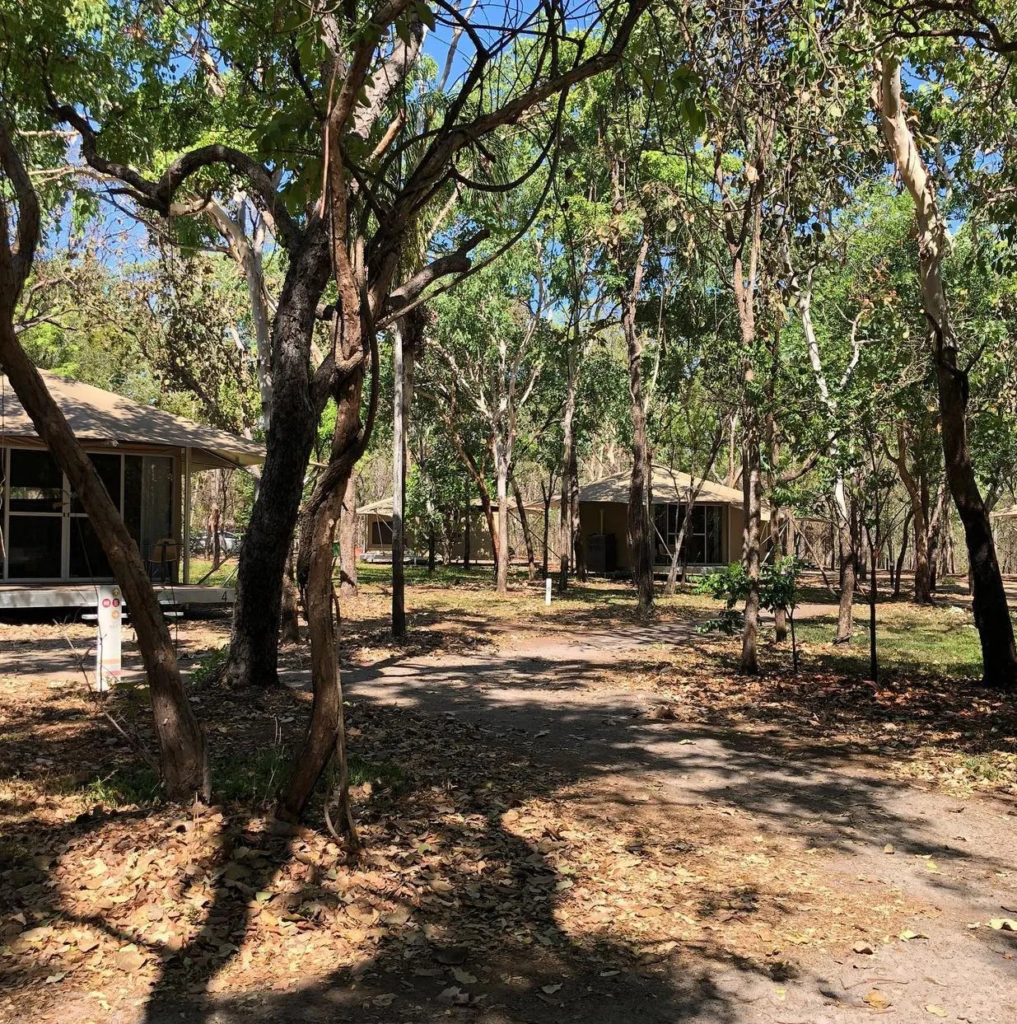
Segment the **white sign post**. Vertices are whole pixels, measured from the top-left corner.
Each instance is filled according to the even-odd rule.
[[[98,635],[96,650],[96,669],[95,688],[99,693],[108,691],[111,681],[116,682],[121,673],[121,630],[123,607],[123,601],[120,588],[116,586],[96,586]]]
[[[550,606],[552,602],[552,580],[549,575],[545,581],[545,605]]]

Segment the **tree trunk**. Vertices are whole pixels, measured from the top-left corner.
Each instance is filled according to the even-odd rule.
[[[339,549],[340,593],[342,597],[356,596],[359,591],[356,549],[357,545],[358,521],[356,515],[356,476],[351,472],[343,497],[339,525]]]
[[[537,569],[533,544],[529,529],[527,513],[520,490],[513,475],[512,486],[517,510],[526,548],[528,569],[528,579],[531,583],[535,581],[537,576]]]
[[[222,561],[221,542],[221,513],[218,506],[214,506],[209,517],[208,528],[212,544],[213,570],[218,568]]]
[[[901,577],[908,549],[908,541],[913,511],[909,508],[904,522],[902,526],[901,545],[896,564],[893,589],[893,595],[894,599],[899,598],[901,589]]]
[[[310,340],[313,332],[317,304],[330,276],[329,240],[326,229],[308,231],[302,246],[290,262],[273,325],[272,416],[266,434],[266,456],[258,497],[254,504],[240,555],[228,661],[223,676],[229,685],[276,685],[282,580],[303,493],[304,477],[316,436],[317,417],[310,395]]]
[[[495,454],[498,509],[498,532],[496,574],[496,592],[503,594],[508,592],[509,554],[509,511],[508,480],[510,472],[510,458],[505,439],[497,440]]]
[[[909,499],[911,517],[913,522],[915,554],[914,586],[913,595],[914,603],[921,605],[931,603],[932,582],[929,548],[928,494],[927,478],[924,474],[917,480],[907,464],[907,448],[904,424],[897,424],[897,453],[895,457],[887,448],[887,453],[896,468]]]
[[[786,554],[784,543],[783,527],[787,513],[780,506],[774,505],[771,508],[770,531],[772,556],[774,565]],[[775,642],[784,642],[788,635],[787,612],[785,608],[779,607],[774,610],[775,620]]]
[[[550,510],[550,506],[553,494],[547,490],[542,480],[541,485],[543,504],[543,526],[542,549],[542,572],[543,578],[547,579],[549,568]],[[553,493],[553,479],[551,480],[551,488]]]
[[[586,553],[583,547],[581,535],[581,514],[579,498],[580,491],[576,448],[574,438],[570,462],[569,479],[569,485],[571,516],[571,536],[569,540],[576,577],[580,582],[585,582],[588,577],[588,569],[586,559]]]
[[[633,432],[632,459],[627,517],[628,542],[632,572],[638,595],[638,606],[640,614],[646,615],[652,610],[654,597],[652,539],[647,497],[650,481],[648,477],[650,470],[645,406],[642,390],[642,366],[643,348],[636,322],[636,310],[648,247],[648,235],[645,231],[636,265],[631,290],[626,289],[622,296],[622,322],[626,343],[629,377],[630,412]]]
[[[329,496],[314,516],[312,527],[302,532],[302,538],[311,548],[305,588],[305,602],[310,640],[313,699],[311,716],[302,746],[294,760],[294,770],[278,801],[276,815],[285,820],[298,820],[336,748],[342,717],[342,694],[332,586],[332,548],[336,525],[341,513],[343,486]]]
[[[299,594],[295,578],[294,553],[292,547],[287,560],[282,599],[281,622],[281,638],[284,643],[299,643],[300,639],[299,618]]]
[[[45,447],[66,476],[88,516],[129,608],[148,680],[164,787],[169,800],[210,799],[210,781],[204,736],[185,693],[172,640],[161,609],[137,547],[92,463],[76,440],[69,425],[22,346],[14,330],[14,312],[31,269],[40,236],[41,215],[38,199],[24,164],[9,137],[6,124],[0,118],[0,161],[9,183],[0,192],[0,365]],[[19,203],[15,227],[10,218],[8,196],[12,190]],[[15,231],[16,245],[11,245],[10,232]]]
[[[464,571],[470,570],[471,546],[471,510],[470,489],[467,482],[465,489],[464,532],[463,543],[464,541],[464,550],[463,565]]]
[[[968,398],[968,374],[959,367],[957,339],[941,274],[941,262],[949,246],[946,225],[936,202],[936,191],[908,125],[901,100],[901,65],[892,57],[883,58],[880,99],[884,135],[898,171],[914,202],[919,236],[920,279],[924,310],[931,327],[932,352],[937,378],[946,479],[964,529],[970,565],[974,616],[981,642],[984,684],[995,687],[1010,687],[1017,684],[1017,652],[1006,595],[996,555],[989,514],[978,487],[967,435],[966,410]]]
[[[559,553],[559,570],[557,590],[560,596],[567,593],[571,559],[574,545],[574,520],[577,512],[572,503],[571,478],[571,468],[574,457],[574,424],[576,400],[574,353],[570,344],[567,356],[568,360],[567,371],[568,376],[566,397],[562,421],[563,433],[563,444],[560,509]]]
[[[405,531],[404,526],[406,479],[406,408],[404,365],[404,342],[407,324],[401,317],[395,324],[391,333],[393,349],[393,441],[392,555],[391,629],[393,637],[403,637],[406,631],[405,598]]]
[[[743,641],[739,669],[745,673],[754,674],[758,672],[757,638],[760,603],[759,583],[761,571],[761,450],[758,412],[751,398],[746,402],[744,414],[743,457],[743,490],[745,497],[745,569],[750,581],[750,588],[745,602]]]
[[[834,643],[839,644],[847,644],[851,642],[853,627],[853,605],[857,574],[857,552],[853,527],[853,518],[850,508],[845,507],[844,514],[838,514],[838,536],[840,569],[839,584],[840,589],[837,631]]]

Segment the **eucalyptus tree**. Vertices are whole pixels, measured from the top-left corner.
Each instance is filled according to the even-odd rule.
[[[922,308],[929,325],[929,345],[937,379],[942,440],[947,481],[965,531],[975,619],[981,641],[984,682],[1000,687],[1017,685],[1017,653],[1007,599],[996,554],[988,508],[981,491],[969,441],[968,408],[971,364],[961,358],[961,339],[948,296],[943,265],[951,254],[951,236],[943,201],[951,169],[936,165],[927,153],[928,145],[908,121],[900,53],[887,46],[879,51],[875,100],[890,157],[914,204],[918,249],[918,268]],[[971,79],[965,76],[961,81],[970,85]],[[932,168],[939,170],[939,183]]]
[[[498,592],[507,592],[509,561],[509,494],[520,416],[531,397],[543,367],[548,338],[547,299],[539,259],[539,237],[522,241],[498,262],[434,302],[435,322],[429,345],[436,365],[427,385],[446,399],[449,407],[464,407],[484,424],[493,461],[498,508],[496,555]]]
[[[746,7],[688,8],[679,16],[680,44],[675,51],[702,83],[706,130],[701,159],[709,164],[713,187],[699,214],[712,221],[724,245],[724,260],[717,268],[735,307],[742,349],[740,426],[745,507],[744,561],[748,580],[741,662],[742,671],[757,672],[758,593],[762,540],[762,494],[764,451],[773,432],[768,420],[790,276],[786,255],[789,237],[798,245],[828,220],[837,204],[836,190],[850,183],[845,167],[853,152],[841,142],[845,120],[858,102],[856,83],[842,81],[834,72],[837,39],[843,28],[845,13],[802,11],[795,6],[758,3]]]

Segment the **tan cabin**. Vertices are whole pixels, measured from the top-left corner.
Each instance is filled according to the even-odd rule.
[[[246,467],[264,462],[261,445],[97,388],[42,371],[48,389],[99,473],[155,579],[167,586],[189,584],[191,473],[209,469]],[[111,582],[113,576],[96,533],[62,471],[41,442],[32,423],[6,378],[0,375],[0,472],[2,584],[0,608],[88,605],[88,584]],[[78,601],[74,584],[86,596]]]
[[[580,538],[588,570],[594,573],[626,572],[631,569],[627,538],[627,521],[630,473],[626,471],[582,486],[579,492]],[[743,493],[739,490],[708,481],[702,485],[692,509],[691,528],[686,533],[681,563],[697,569],[722,566],[741,559],[743,547]],[[695,483],[688,474],[654,467],[652,486],[652,518],[654,561],[656,572],[665,572],[669,569],[676,540],[687,512]],[[764,520],[770,518],[764,510]]]

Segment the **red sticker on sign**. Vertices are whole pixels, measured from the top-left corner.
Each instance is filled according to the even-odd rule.
[[[120,600],[118,599],[113,599],[113,607],[119,607],[120,605]]]
[[[111,603],[110,599],[108,598],[104,598],[102,604],[104,608],[106,608],[110,607]]]

